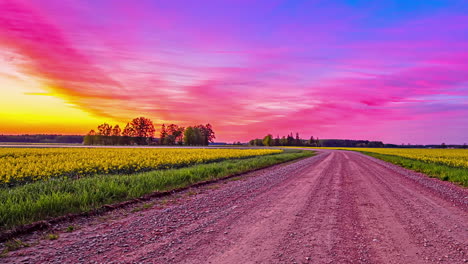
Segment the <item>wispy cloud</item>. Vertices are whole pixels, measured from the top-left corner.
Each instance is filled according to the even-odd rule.
[[[60,96],[76,106],[96,115],[122,120],[142,114],[161,122],[177,122],[184,125],[202,122],[212,122],[223,140],[230,140],[259,136],[269,132],[281,134],[298,131],[307,136],[311,134],[327,137],[371,138],[396,141],[401,139],[393,135],[409,128],[408,134],[427,133],[429,127],[437,126],[437,119],[427,117],[441,117],[457,122],[467,121],[468,71],[468,17],[455,12],[451,15],[434,9],[430,15],[400,19],[380,26],[371,24],[373,8],[357,11],[351,6],[336,3],[320,4],[313,2],[293,6],[280,1],[263,1],[253,4],[249,1],[207,1],[204,5],[173,1],[167,2],[138,1],[138,4],[124,1],[100,1],[95,3],[52,1],[46,5],[40,1],[7,1],[0,1],[0,47],[6,47],[25,57],[27,61],[9,62],[45,86],[48,91],[44,95]],[[433,129],[433,135],[424,140],[443,140],[443,133]],[[450,139],[461,141],[467,136],[460,133]]]

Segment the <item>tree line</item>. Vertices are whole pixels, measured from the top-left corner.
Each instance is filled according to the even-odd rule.
[[[249,141],[249,146],[307,146],[320,147],[320,140],[311,136],[310,139],[301,139],[298,132],[294,138],[293,133],[292,133],[285,136],[279,137],[279,135],[275,138],[270,134],[266,135],[263,139],[253,139]]]
[[[0,142],[4,142],[27,143],[70,143],[81,144],[83,141],[83,135],[68,135],[46,134],[37,134],[33,135],[25,134],[23,135],[0,135]]]
[[[159,140],[161,145],[186,145],[190,146],[201,145],[209,145],[210,142],[214,142],[215,134],[211,125],[210,124],[193,126],[188,126],[187,128],[176,126],[178,125],[172,124],[167,126],[166,127],[164,123],[161,127]]]
[[[399,145],[395,144],[385,144],[385,147],[388,148],[433,148],[437,149],[440,148],[444,149],[446,148],[463,149],[467,149],[468,147],[468,146],[466,143],[462,144],[447,144],[443,143],[439,144],[422,145],[418,144],[409,144],[411,143],[405,144],[404,143]]]
[[[352,140],[332,139],[327,139],[325,140],[321,140],[321,146],[324,147],[353,147],[374,148],[381,148],[386,147],[384,143],[380,141],[359,140]]]
[[[96,130],[92,130],[84,137],[83,144],[88,145],[192,145],[207,145],[215,140],[215,134],[211,125],[209,124],[204,125],[190,126],[186,128],[173,124],[168,125],[162,124],[160,132],[159,138],[155,138],[155,130],[153,122],[149,119],[144,117],[138,117],[127,123],[123,131],[118,125],[112,126],[106,123],[99,125]]]
[[[266,135],[263,139],[253,139],[249,141],[249,145],[254,146],[297,146],[320,147],[365,147],[380,148],[385,147],[385,144],[380,141],[358,140],[327,139],[321,140],[312,136],[308,139],[301,139],[298,132],[295,136],[291,133],[286,136],[273,138],[271,134]]]

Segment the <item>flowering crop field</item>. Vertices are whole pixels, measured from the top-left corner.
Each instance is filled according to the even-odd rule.
[[[445,181],[450,181],[468,188],[468,149],[429,149],[395,148],[374,148],[340,147],[312,147],[312,149],[321,149],[344,150],[356,151],[406,168],[412,170],[423,173],[431,177],[435,177]],[[302,148],[300,147],[288,147],[291,148]]]
[[[235,158],[242,158],[279,153],[283,150],[251,149],[216,149],[150,148],[0,148],[0,184],[11,184],[31,182],[59,177],[79,178],[85,176],[99,174],[116,174],[120,173],[127,174],[158,169],[177,168],[197,164]]]
[[[436,163],[446,165],[453,167],[468,168],[468,150],[464,149],[407,149],[385,148],[340,148],[343,149],[354,150],[374,153],[397,156],[421,161],[431,163]]]
[[[387,148],[328,148],[331,149],[337,149],[357,151],[365,154],[415,171],[421,172],[431,177],[435,177],[445,181],[449,181],[468,187],[468,149],[409,149]]]

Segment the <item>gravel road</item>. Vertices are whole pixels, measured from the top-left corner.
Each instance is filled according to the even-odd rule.
[[[17,263],[434,263],[468,263],[468,190],[446,182],[442,182],[354,152],[321,150],[319,155],[286,165],[279,165],[219,183],[193,189],[176,195],[170,199],[156,199],[152,208],[136,212],[114,211],[100,221],[88,222],[72,233],[62,232],[57,240],[41,240],[37,245],[12,252],[5,258],[0,258],[0,262]]]

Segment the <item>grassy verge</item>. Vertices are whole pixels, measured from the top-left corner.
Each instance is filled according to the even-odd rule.
[[[36,182],[17,187],[0,189],[0,231],[4,231],[15,227],[72,213],[86,212],[100,207],[104,205],[120,202],[140,197],[146,194],[171,190],[192,185],[198,182],[212,180],[250,171],[293,160],[314,155],[311,151],[291,151],[276,154],[243,159],[237,159],[227,160],[215,163],[197,165],[180,169],[158,170],[128,175],[99,175],[77,179],[60,178],[41,182]]]
[[[448,166],[446,165],[434,163],[430,163],[416,160],[392,155],[380,154],[371,152],[359,151],[364,154],[398,165],[408,169],[423,173],[431,177],[439,178],[439,179],[456,183],[461,185],[468,188],[468,171],[467,169]]]

